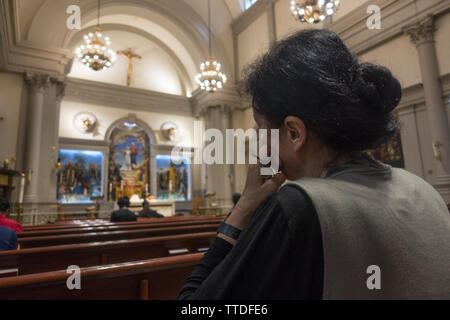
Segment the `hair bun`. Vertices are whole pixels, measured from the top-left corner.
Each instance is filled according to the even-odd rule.
[[[359,76],[357,79],[355,84],[357,88],[359,96],[364,102],[373,107],[378,109],[382,114],[387,114],[393,111],[399,105],[402,95],[402,90],[399,82],[387,68],[369,63],[361,63],[359,69]]]

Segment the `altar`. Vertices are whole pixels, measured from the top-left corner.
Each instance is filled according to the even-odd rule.
[[[175,216],[175,203],[176,202],[170,201],[149,200],[151,201],[147,201],[150,203],[150,208],[165,216],[166,217],[170,217]],[[143,209],[142,204],[142,202],[131,202],[130,205],[129,210],[130,210],[137,214]]]

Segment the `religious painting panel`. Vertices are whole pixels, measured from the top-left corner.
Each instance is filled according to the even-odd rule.
[[[113,132],[110,150],[109,169],[109,189],[111,195],[114,200],[121,196],[126,196],[131,197],[136,196],[142,198],[149,194],[149,167],[150,141],[147,134],[143,131],[133,126],[133,130],[130,129],[122,130],[118,128]]]
[[[177,159],[173,159],[170,155],[156,155],[157,185],[157,200],[182,201],[189,201],[191,198],[191,178],[189,157],[178,157]]]
[[[103,162],[103,151],[83,150],[59,149],[59,163],[62,165],[57,174],[57,201],[64,203],[90,203],[94,202],[96,198],[103,196],[103,182],[102,178]]]

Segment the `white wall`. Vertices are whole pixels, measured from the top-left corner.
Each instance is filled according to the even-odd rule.
[[[258,17],[255,21],[242,32],[238,36],[238,46],[239,50],[238,52],[239,70],[243,71],[242,70],[247,64],[252,62],[255,58],[267,50],[269,43],[269,39],[267,17],[267,12]]]
[[[450,73],[450,13],[447,14],[439,18],[436,22],[436,26],[437,30],[435,34],[436,46],[440,72],[441,76]]]
[[[180,72],[177,68],[177,65],[165,51],[153,42],[141,36],[134,33],[121,31],[110,31],[104,32],[106,36],[110,37],[112,42],[111,49],[115,51],[131,48],[134,52],[142,57],[142,59],[133,59],[133,71],[131,79],[131,87],[144,89],[171,94],[181,95],[185,95],[185,89],[182,84]],[[84,65],[77,59],[74,60],[74,64],[69,75],[70,77],[121,85],[126,85],[128,63],[126,58],[117,54],[117,59],[114,65],[110,69],[99,71],[94,71]]]
[[[361,61],[379,64],[388,68],[399,80],[403,88],[406,88],[422,82],[418,53],[415,46],[407,36],[400,36],[364,54],[359,57]]]
[[[151,142],[155,144],[172,145],[173,143],[163,138],[160,132],[161,125],[166,121],[170,121],[177,124],[181,131],[181,140],[177,143],[181,146],[190,147],[193,145],[193,132],[194,118],[188,117],[148,112],[136,111],[124,108],[116,108],[103,105],[87,104],[71,101],[66,99],[62,101],[61,108],[60,124],[59,133],[60,137],[77,139],[96,140],[104,140],[107,130],[114,122],[122,118],[126,118],[131,113],[136,114],[137,119],[145,122],[156,134],[157,140]],[[92,113],[97,117],[98,123],[98,129],[95,133],[85,134],[79,132],[73,124],[74,117],[81,112],[88,112]]]
[[[0,164],[2,165],[5,158],[17,157],[20,152],[18,146],[18,142],[20,123],[20,113],[22,108],[25,90],[24,85],[23,75],[0,72],[0,117],[5,118],[0,123]]]

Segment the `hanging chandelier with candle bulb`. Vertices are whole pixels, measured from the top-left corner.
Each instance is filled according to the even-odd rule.
[[[210,0],[208,0],[208,20],[209,42],[209,57],[206,62],[202,63],[200,67],[200,73],[195,77],[196,82],[200,85],[201,90],[205,90],[209,92],[215,92],[219,89],[222,89],[227,80],[227,78],[225,74],[221,72],[221,64],[213,59],[212,54],[211,28],[211,15]]]
[[[97,27],[94,32],[90,32],[90,33],[84,36],[84,43],[76,49],[76,54],[79,60],[86,66],[90,68],[95,71],[105,70],[111,67],[114,63],[117,57],[115,52],[110,48],[111,42],[109,37],[104,37],[101,32],[100,25],[100,0],[98,0],[98,20]]]
[[[319,23],[323,21],[329,16],[333,15],[337,10],[339,8],[340,2],[339,0],[301,0],[303,1],[295,0],[291,0],[291,12],[294,17],[299,20],[303,22],[307,22],[311,24]]]

